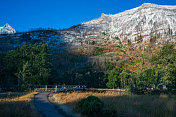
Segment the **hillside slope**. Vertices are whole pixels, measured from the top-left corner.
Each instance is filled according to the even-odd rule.
[[[84,39],[91,40],[98,39],[99,39],[103,32],[110,35],[109,39],[112,40],[113,37],[118,37],[123,41],[127,42],[129,40],[133,43],[135,44],[139,42],[144,42],[142,43],[149,41],[150,37],[155,37],[157,38],[156,42],[157,44],[164,43],[168,41],[171,42],[175,42],[175,38],[170,37],[176,35],[176,6],[157,5],[155,4],[145,3],[140,6],[136,8],[129,10],[113,15],[107,15],[102,13],[101,17],[97,19],[92,20],[88,22],[82,23],[74,26],[69,29],[63,31],[64,38],[72,42],[79,42],[75,40]]]

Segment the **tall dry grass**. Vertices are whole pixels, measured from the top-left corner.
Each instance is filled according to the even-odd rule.
[[[92,95],[95,96],[99,97],[105,104],[105,108],[109,108],[113,109],[117,111],[118,116],[127,117],[175,117],[176,115],[176,98],[175,96],[163,95],[158,96],[156,95],[132,95],[134,96],[129,95],[125,95],[121,96],[117,94],[96,93],[88,92],[83,92],[77,93],[79,92],[75,92],[73,93],[66,93],[68,94],[61,93],[57,94],[57,93],[52,95],[51,99],[55,100],[55,102],[66,106],[71,110],[72,110],[77,102],[82,99]]]
[[[6,97],[2,96],[0,96],[0,117],[41,117],[41,116],[35,108],[33,104],[32,98],[33,98],[36,93],[37,95],[37,92],[31,92],[33,93],[24,94],[26,95],[19,96],[19,94],[18,94],[15,96],[14,97],[15,93],[12,98],[11,96],[10,98],[10,95]]]

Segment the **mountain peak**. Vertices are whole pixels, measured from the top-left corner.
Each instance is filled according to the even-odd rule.
[[[169,9],[176,9],[176,6],[164,5],[160,5],[149,3],[144,3],[139,7],[142,7],[147,8],[145,7],[150,8],[156,8]]]
[[[164,5],[160,5],[149,3],[145,3],[140,6],[117,14],[111,15],[107,15],[103,13],[102,13],[100,18],[94,19],[90,21],[83,23],[77,27],[75,33],[76,37],[79,35],[76,31],[79,30],[79,32],[85,32],[87,33],[86,38],[90,38],[94,37],[94,39],[96,34],[98,39],[99,37],[97,36],[102,34],[99,32],[107,32],[112,35],[110,36],[113,37],[119,37],[122,41],[126,41],[130,40],[133,44],[136,44],[140,42],[144,43],[148,43],[150,40],[151,35],[152,37],[156,36],[157,40],[155,40],[155,43],[159,43],[157,44],[163,43],[169,40],[171,42],[176,42],[174,39],[170,39],[168,35],[173,36],[171,35],[176,35],[176,6]],[[73,35],[73,32],[71,32],[70,37],[68,36],[68,32],[65,38],[69,38],[72,40]],[[142,36],[142,39],[138,38]]]
[[[140,6],[150,6],[155,5],[157,4],[148,3],[144,3]]]
[[[12,34],[16,33],[16,30],[11,27],[7,22],[3,27],[0,27],[0,34]]]
[[[7,23],[3,26],[6,27],[12,27]]]
[[[102,17],[106,14],[103,13],[101,13],[101,17]]]

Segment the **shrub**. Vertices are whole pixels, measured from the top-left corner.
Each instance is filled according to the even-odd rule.
[[[95,116],[95,114],[101,112],[103,108],[104,104],[98,97],[92,96],[90,96],[85,99],[83,99],[76,104],[76,108],[74,108],[78,111],[76,112],[79,112],[83,115],[85,115],[89,117]]]

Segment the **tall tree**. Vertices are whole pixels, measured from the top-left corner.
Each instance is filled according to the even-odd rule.
[[[123,70],[120,74],[119,76],[121,87],[124,88],[128,86],[132,81],[132,79],[130,79],[130,72],[127,70]]]
[[[176,87],[176,49],[174,49],[174,45],[170,44],[168,45],[163,46],[159,52],[154,56],[152,57],[151,61],[153,65],[156,65],[154,66],[160,69],[162,69],[163,73],[163,78],[162,76],[163,82],[166,85],[172,85]]]
[[[51,60],[51,56],[50,56],[48,44],[31,44],[29,45],[25,44],[20,47],[20,48],[13,51],[8,52],[4,60],[6,64],[7,74],[10,73],[15,76],[17,77],[18,85],[25,85],[42,84],[47,84],[47,81],[51,71],[52,62]]]
[[[114,68],[113,70],[109,71],[108,76],[108,81],[106,85],[108,88],[113,88],[113,89],[118,86],[120,87],[120,81],[119,76],[122,71],[120,68]]]

